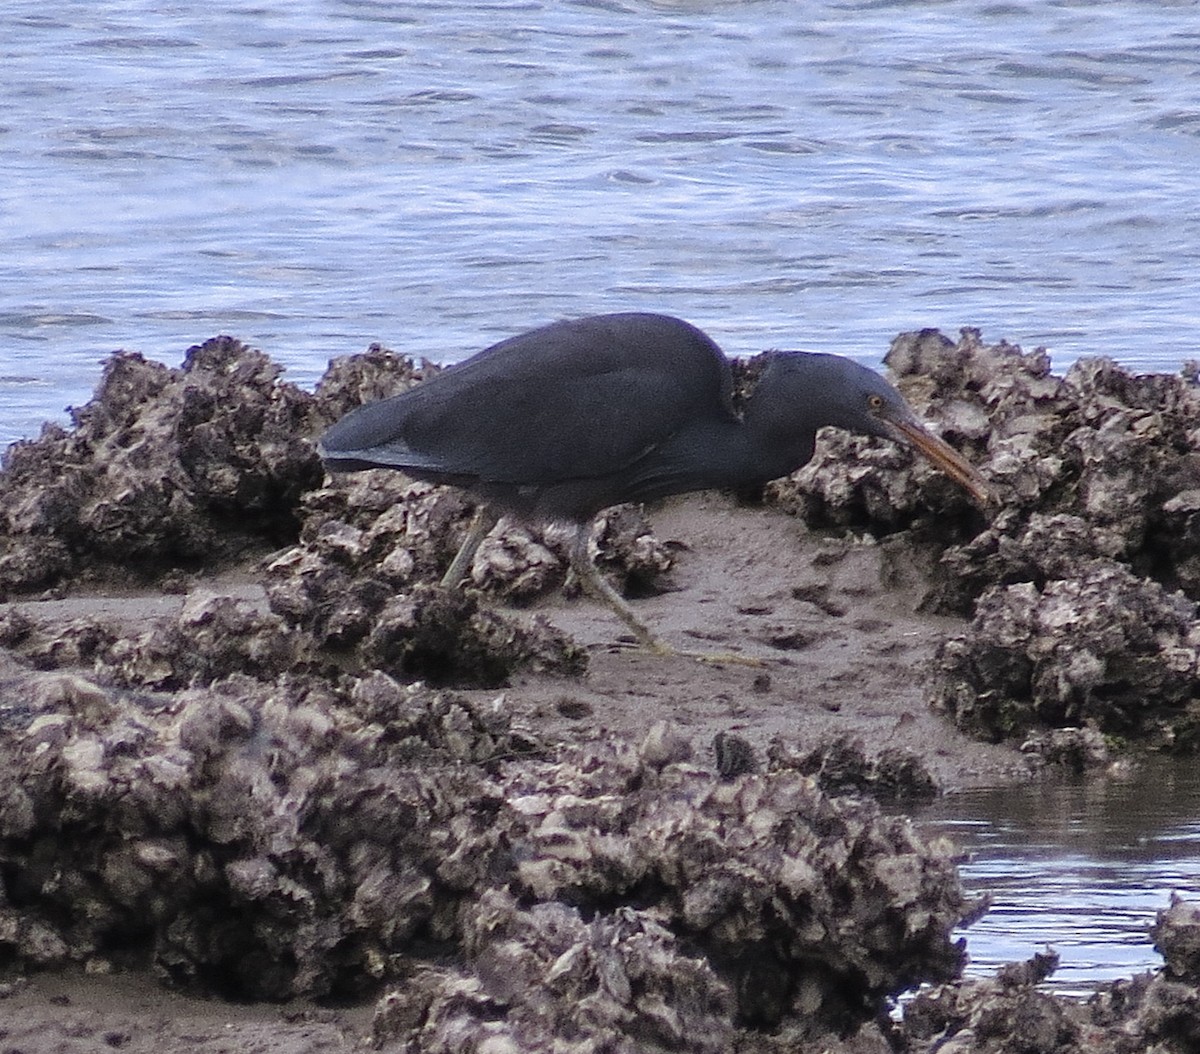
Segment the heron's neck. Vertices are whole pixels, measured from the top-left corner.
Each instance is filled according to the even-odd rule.
[[[812,457],[813,439],[809,436],[806,443],[778,444],[777,438],[757,432],[749,421],[730,420],[726,421],[708,421],[684,430],[659,447],[648,461],[645,474],[637,481],[643,498],[702,489],[740,489],[759,485],[789,474]]]
[[[810,460],[815,448],[815,428],[796,427],[791,418],[772,413],[756,412],[755,400],[751,399],[741,426],[741,456],[745,459],[747,482],[762,483],[789,475]]]

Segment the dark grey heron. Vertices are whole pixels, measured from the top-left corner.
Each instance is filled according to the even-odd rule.
[[[899,393],[877,373],[849,359],[827,354],[779,351],[771,356],[741,416],[734,411],[730,362],[711,338],[687,322],[659,314],[621,313],[556,322],[500,342],[403,393],[355,409],[329,428],[320,439],[320,452],[330,471],[394,468],[415,478],[467,489],[485,502],[442,582],[454,585],[468,573],[476,549],[501,512],[532,522],[557,522],[575,525],[570,561],[585,588],[611,606],[646,648],[671,653],[599,573],[588,554],[591,521],[605,507],[711,488],[748,488],[788,475],[812,458],[817,430],[829,425],[911,445],[983,504],[988,487],[973,466],[917,420]]]

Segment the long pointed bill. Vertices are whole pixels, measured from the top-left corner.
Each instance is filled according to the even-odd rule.
[[[887,422],[903,439],[908,441],[934,465],[966,490],[979,505],[985,506],[991,501],[992,495],[987,483],[974,467],[955,450],[942,440],[928,431],[917,420],[888,420]]]

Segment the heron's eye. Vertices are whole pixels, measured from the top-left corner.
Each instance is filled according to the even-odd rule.
[[[868,397],[868,406],[873,411],[878,411],[882,409],[884,405],[884,400],[879,394],[873,394]]]

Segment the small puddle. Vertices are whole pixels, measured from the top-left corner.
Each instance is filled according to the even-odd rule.
[[[951,795],[913,813],[915,822],[928,834],[948,834],[970,857],[959,870],[970,893],[990,892],[991,911],[957,935],[966,936],[970,958],[967,975],[990,976],[1001,965],[1052,947],[1061,957],[1061,966],[1046,984],[1049,991],[1086,996],[1098,984],[1157,967],[1162,963],[1146,931],[1158,910],[1168,905],[1173,892],[1186,899],[1200,899],[1200,762],[1150,758],[1126,779],[1075,779],[977,790]]]

